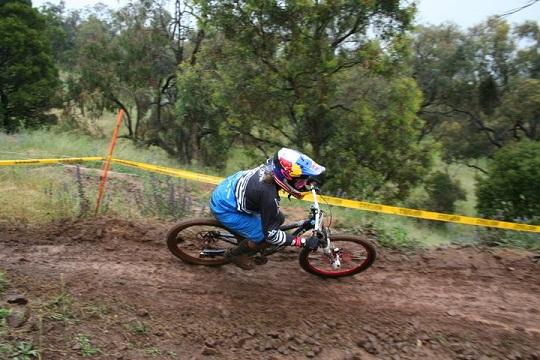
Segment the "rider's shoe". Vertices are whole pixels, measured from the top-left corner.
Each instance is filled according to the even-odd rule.
[[[239,243],[237,247],[229,249],[225,252],[224,256],[228,261],[245,270],[252,270],[255,266],[254,262],[251,256],[253,252],[249,247],[249,240],[244,240]]]

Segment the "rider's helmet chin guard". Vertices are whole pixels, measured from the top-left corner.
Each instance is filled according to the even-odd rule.
[[[326,168],[318,164],[309,157],[295,150],[286,148],[282,148],[276,152],[271,160],[272,170],[272,174],[275,182],[285,191],[296,198],[300,199],[305,195],[302,194],[309,191],[308,185],[313,182],[322,183],[322,175]]]

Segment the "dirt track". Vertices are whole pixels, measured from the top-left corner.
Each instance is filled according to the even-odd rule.
[[[500,249],[450,248],[411,254],[383,251],[373,268],[350,279],[324,280],[301,271],[294,253],[279,254],[254,271],[244,272],[230,265],[219,268],[208,268],[187,265],[169,255],[164,242],[167,224],[133,222],[100,219],[50,224],[39,228],[16,228],[0,224],[0,269],[6,273],[11,286],[2,297],[20,293],[29,300],[30,318],[19,328],[10,330],[7,340],[30,339],[43,350],[43,359],[68,359],[83,358],[75,335],[84,334],[100,352],[92,357],[99,359],[186,359],[198,358],[281,359],[312,358],[328,359],[540,359],[540,265],[533,263],[531,253]],[[61,277],[70,300],[61,308],[54,308],[61,290]],[[61,320],[50,318],[55,312],[64,314]]]

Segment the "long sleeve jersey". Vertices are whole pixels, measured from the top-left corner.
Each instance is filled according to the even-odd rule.
[[[270,171],[266,165],[262,165],[254,169],[247,171],[239,180],[236,185],[235,194],[238,211],[250,214],[260,214],[264,236],[264,240],[272,244],[279,245],[290,245],[293,239],[293,236],[282,231],[279,228],[282,223],[284,218],[279,208],[280,198],[278,192],[278,186],[273,182],[266,182],[264,179],[267,172]]]

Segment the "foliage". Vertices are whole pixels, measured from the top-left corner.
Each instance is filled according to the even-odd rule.
[[[479,180],[477,190],[478,203],[477,208],[480,214],[485,216],[508,220],[518,220],[524,222],[533,222],[540,217],[540,172],[540,142],[527,141],[525,140],[497,151],[489,169],[488,175],[484,178]]]
[[[173,142],[176,152],[182,160],[187,161],[199,162],[221,169],[225,167],[229,149],[232,143],[230,135],[224,127],[224,110],[212,101],[213,93],[218,91],[221,84],[217,83],[213,77],[209,76],[209,71],[202,66],[196,65],[182,65],[176,79],[178,93],[178,99],[176,103],[176,116],[167,127],[167,135],[163,141]]]
[[[481,244],[492,247],[503,247],[520,248],[535,251],[540,251],[540,243],[538,240],[538,234],[533,233],[510,231],[503,230],[501,229],[486,228],[478,230],[478,239]]]
[[[30,2],[22,1],[1,1],[0,6],[0,129],[9,133],[17,131],[22,127],[30,128],[52,123],[56,120],[55,116],[45,112],[57,104],[57,94],[60,84],[56,68],[52,60],[49,40],[46,35],[47,27],[43,17],[36,10],[32,8]]]
[[[29,360],[31,359],[39,356],[39,351],[33,348],[33,344],[30,342],[18,342],[15,347],[14,352],[12,353],[10,358],[13,360]]]
[[[48,2],[41,6],[39,10],[45,19],[47,25],[46,32],[47,37],[50,39],[53,57],[58,67],[62,69],[68,70],[73,68],[73,58],[77,25],[81,20],[80,12],[77,10],[67,11],[65,2],[61,1],[58,5]]]
[[[147,325],[143,322],[138,320],[134,320],[125,325],[126,329],[131,333],[137,335],[143,335],[147,334],[149,330]]]
[[[260,147],[264,143],[274,145],[289,142],[297,147],[302,148],[309,144],[312,155],[318,158],[335,128],[333,122],[339,114],[341,106],[334,98],[338,75],[344,70],[363,67],[368,61],[377,61],[380,53],[366,51],[373,41],[368,34],[369,27],[373,37],[377,37],[391,48],[391,40],[407,27],[412,17],[412,8],[402,7],[400,1],[374,1],[370,2],[344,1],[336,3],[231,1],[220,0],[216,1],[197,1],[201,8],[202,15],[208,18],[208,27],[217,29],[226,39],[224,55],[231,56],[223,59],[225,63],[231,59],[231,65],[218,68],[226,86],[234,85],[234,90],[225,88],[221,95],[225,96],[227,107],[231,114],[232,124],[241,135]]]
[[[345,191],[349,194],[366,199],[402,199],[406,197],[413,186],[421,180],[431,165],[430,143],[418,144],[414,142],[422,123],[416,115],[421,96],[414,82],[409,78],[399,78],[392,81],[376,76],[362,75],[358,82],[351,82],[349,86],[355,89],[345,89],[352,97],[351,103],[352,110],[343,114],[340,118],[335,120],[336,133],[331,139],[324,157],[325,161],[324,165],[330,168],[329,179],[327,189],[335,191]]]
[[[429,198],[424,203],[425,208],[436,212],[449,213],[455,213],[455,202],[459,200],[466,200],[466,195],[464,190],[458,181],[455,181],[446,173],[438,171],[428,177],[425,183],[425,188]]]
[[[540,41],[538,23],[526,22],[513,28],[502,18],[491,18],[465,32],[453,25],[420,27],[415,35],[414,48],[414,75],[424,94],[424,100],[419,114],[426,122],[421,135],[432,134],[444,144],[446,161],[466,161],[491,156],[498,149],[523,138],[538,140],[537,122],[535,118],[540,100],[538,86],[538,67],[540,56],[537,50]]]
[[[268,157],[279,146],[288,146],[302,150],[313,156],[320,162],[331,167],[329,189],[340,190],[362,197],[404,198],[410,187],[419,181],[429,166],[428,146],[416,144],[417,130],[423,125],[415,115],[422,97],[408,74],[407,58],[410,42],[401,34],[409,25],[414,9],[402,5],[400,1],[360,3],[353,1],[335,3],[263,2],[233,2],[225,1],[198,1],[202,15],[207,18],[207,41],[201,52],[214,62],[204,61],[206,72],[198,74],[197,80],[208,83],[211,90],[212,79],[220,84],[202,100],[195,90],[178,98],[181,103],[186,98],[193,99],[192,108],[198,108],[199,117],[214,109],[225,115],[226,129],[245,145],[258,148]],[[357,177],[351,182],[352,168]]]
[[[193,65],[196,61],[197,43],[203,40],[201,35],[189,29],[189,20],[181,18],[188,12],[177,12],[176,17],[172,17],[161,2],[140,0],[129,4],[117,11],[109,11],[100,16],[97,12],[80,22],[77,26],[75,45],[76,62],[67,80],[69,101],[66,107],[77,105],[83,115],[88,110],[92,116],[101,116],[104,110],[114,111],[120,108],[124,110],[126,118],[127,137],[142,145],[155,145],[163,148],[171,155],[185,161],[192,160],[189,153],[183,152],[184,148],[176,145],[186,139],[177,137],[170,125],[175,123],[174,108],[176,99],[175,72],[177,66],[185,62]],[[193,44],[187,39],[193,39]]]
[[[80,347],[80,351],[82,356],[85,357],[90,357],[101,352],[100,350],[92,345],[88,336],[83,334],[79,334],[75,337]]]

